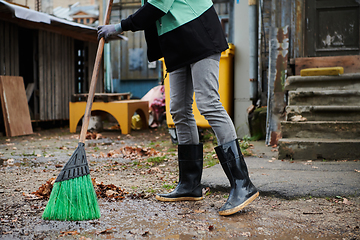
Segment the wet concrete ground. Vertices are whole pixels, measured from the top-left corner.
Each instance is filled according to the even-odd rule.
[[[102,217],[97,220],[72,222],[45,221],[40,218],[48,200],[27,200],[26,195],[36,190],[49,179],[58,175],[61,169],[77,146],[78,134],[68,134],[68,128],[54,130],[37,132],[32,136],[11,138],[1,137],[0,142],[1,161],[0,170],[0,239],[168,239],[333,239],[359,239],[360,201],[359,197],[349,196],[339,196],[339,198],[318,198],[300,197],[292,200],[262,195],[242,211],[232,216],[226,217],[217,215],[218,209],[225,203],[228,192],[210,190],[203,201],[192,202],[165,203],[156,201],[153,194],[169,191],[165,186],[176,185],[177,176],[176,157],[168,135],[164,129],[136,132],[125,137],[117,132],[104,132],[102,139],[88,140],[86,148],[91,174],[98,182],[111,183],[123,188],[130,193],[142,194],[138,197],[134,197],[130,194],[122,201],[111,201],[111,199],[98,199]],[[168,153],[166,161],[149,166],[138,159],[127,159],[120,156],[114,157],[105,156],[109,151],[134,144],[145,147],[152,147]]]

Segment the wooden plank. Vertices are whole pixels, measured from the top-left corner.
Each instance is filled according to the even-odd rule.
[[[2,99],[3,94],[3,84],[1,84],[2,77],[6,77],[4,76],[0,76],[0,93],[1,109],[3,111],[1,111],[3,115],[3,119],[5,130],[7,136],[11,134],[9,122],[7,119],[7,114],[6,101],[5,103]]]
[[[344,73],[353,73],[360,72],[360,56],[358,55],[347,55],[345,56],[340,56],[320,57],[298,58],[295,59],[295,73],[296,75],[300,75],[300,70],[302,69],[309,68],[332,67],[343,67],[344,69]]]
[[[1,101],[3,112],[4,119],[6,130],[6,135],[9,137],[31,134],[33,133],[30,116],[28,104],[27,102],[25,88],[23,78],[18,76],[0,76],[1,94]]]

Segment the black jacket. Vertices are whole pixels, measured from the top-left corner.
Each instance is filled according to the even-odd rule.
[[[229,48],[217,14],[213,6],[212,6],[197,18],[159,36],[156,25],[156,21],[166,14],[166,13],[146,2],[138,11],[121,21],[121,26],[124,31],[132,31],[145,30],[145,36],[148,48],[147,53],[149,61],[154,61],[164,57],[167,71],[170,72],[189,64],[196,62],[213,54],[221,52]]]

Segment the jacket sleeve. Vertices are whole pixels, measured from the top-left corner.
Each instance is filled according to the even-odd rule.
[[[125,31],[130,31],[128,30],[135,32],[135,31],[144,30],[155,23],[155,22],[167,13],[163,11],[163,10],[154,5],[149,3],[150,2],[147,2],[133,14],[129,16],[121,21],[122,30]],[[167,0],[161,1],[158,0],[154,2],[164,2]],[[169,1],[172,2],[171,0]]]

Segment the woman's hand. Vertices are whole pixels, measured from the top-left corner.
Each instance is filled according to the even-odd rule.
[[[117,31],[115,27],[115,25],[104,25],[102,26],[98,26],[98,32],[97,30],[98,38],[98,42],[103,36],[106,43],[107,42],[112,39],[111,38],[120,34],[121,33]]]

